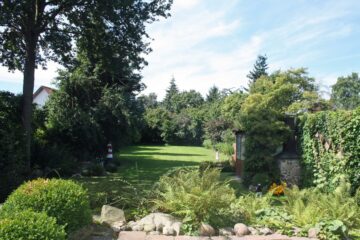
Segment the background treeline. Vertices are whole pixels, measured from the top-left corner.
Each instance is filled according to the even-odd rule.
[[[283,120],[288,116],[306,116],[303,125],[303,140],[304,162],[313,178],[311,184],[325,182],[332,176],[330,171],[340,171],[346,167],[349,178],[358,187],[360,177],[353,172],[359,164],[357,148],[348,141],[359,141],[356,137],[352,138],[347,135],[359,133],[359,126],[352,114],[351,110],[359,106],[360,81],[357,74],[339,78],[337,83],[332,87],[331,99],[327,100],[322,98],[313,78],[309,76],[305,69],[292,69],[285,71],[278,71],[268,74],[266,60],[260,56],[249,76],[249,87],[237,90],[221,89],[215,86],[210,88],[205,98],[195,90],[181,91],[177,86],[174,78],[171,80],[164,99],[160,102],[154,93],[138,96],[144,86],[140,83],[141,77],[132,71],[118,72],[118,68],[114,69],[111,64],[105,64],[95,57],[84,48],[79,53],[75,64],[70,68],[60,72],[57,81],[58,90],[52,95],[44,108],[34,108],[33,130],[32,167],[47,173],[55,169],[61,176],[69,176],[77,172],[80,162],[85,161],[96,162],[105,156],[106,144],[110,142],[114,145],[115,150],[122,146],[137,143],[187,145],[204,145],[205,147],[217,149],[223,154],[230,156],[233,152],[233,129],[243,129],[246,133],[246,179],[248,183],[255,178],[279,179],[274,154],[290,135],[290,130]],[[2,184],[1,195],[3,199],[15,185],[23,180],[23,133],[21,129],[20,106],[20,97],[6,92],[1,92],[0,122],[1,120],[0,151],[1,155],[0,164],[2,169],[1,182],[12,184]],[[340,145],[333,140],[334,152],[329,154],[319,148],[316,154],[313,150],[313,145],[318,147],[318,136],[327,136],[329,129],[342,129],[342,126],[355,126],[351,131],[332,132],[330,139],[340,139],[348,143]],[[332,125],[320,124],[309,113],[327,110],[335,116],[344,116],[341,109],[347,109],[347,119],[333,117]],[[329,171],[324,175],[315,175],[333,167],[330,163],[338,158],[339,151],[345,155],[337,169]],[[122,80],[109,73],[127,77]],[[346,123],[346,119],[354,121],[353,125]],[[336,138],[335,134],[343,134],[341,138]]]

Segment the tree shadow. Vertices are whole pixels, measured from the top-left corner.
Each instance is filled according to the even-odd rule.
[[[146,151],[148,152],[135,152],[130,154],[133,154],[135,156],[142,156],[153,155],[170,156],[191,156],[189,157],[194,156],[205,156],[207,155],[200,154],[196,154],[180,153],[168,153],[153,151],[155,152]]]

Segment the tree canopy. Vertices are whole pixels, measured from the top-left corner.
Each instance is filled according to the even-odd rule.
[[[359,106],[360,106],[360,79],[357,73],[352,73],[351,75],[344,77],[340,77],[338,78],[336,83],[332,86],[332,90],[331,99],[337,108],[344,109],[354,109]]]
[[[40,0],[36,1],[0,1],[0,63],[12,70],[20,70],[24,73],[23,86],[23,123],[26,135],[26,145],[27,165],[30,169],[32,102],[32,96],[34,88],[35,70],[38,66],[45,66],[47,60],[57,61],[69,67],[73,64],[72,60],[76,53],[78,48],[82,49],[85,53],[93,70],[99,70],[106,67],[104,79],[108,81],[118,81],[125,82],[141,77],[134,71],[140,69],[146,63],[141,54],[148,53],[150,49],[146,40],[147,34],[145,30],[145,25],[154,21],[160,16],[166,18],[173,0],[154,0],[150,1],[136,0],[125,1],[119,0],[110,1],[74,0],[53,1],[47,0]],[[111,71],[115,68],[118,70],[120,66],[121,71]],[[98,66],[103,68],[95,68],[95,61]]]

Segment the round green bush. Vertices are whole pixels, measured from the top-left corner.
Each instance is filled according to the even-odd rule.
[[[44,212],[49,216],[57,218],[57,223],[65,227],[66,232],[70,233],[81,228],[91,223],[91,214],[89,200],[87,193],[81,186],[70,180],[48,179],[39,179],[27,182],[22,185],[12,193],[4,204],[1,210],[4,214],[29,209],[31,209],[36,212]]]
[[[57,225],[55,218],[47,216],[45,213],[37,213],[30,210],[24,210],[26,211],[16,212],[0,220],[0,240],[17,240],[21,239],[32,240],[65,240],[65,231],[63,226]]]

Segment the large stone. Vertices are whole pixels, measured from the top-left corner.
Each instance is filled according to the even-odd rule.
[[[101,215],[100,219],[101,223],[105,223],[109,225],[110,225],[115,222],[121,222],[125,223],[126,221],[124,211],[120,209],[107,205],[103,205],[101,212]]]
[[[169,227],[163,227],[162,231],[163,235],[170,236],[176,235],[175,234],[175,232],[173,228]]]
[[[248,227],[249,232],[250,230],[251,235],[259,235],[259,232],[256,228],[252,227]]]
[[[145,226],[140,224],[136,224],[131,227],[132,231],[143,231],[144,227]]]
[[[174,234],[179,235],[182,222],[180,221],[174,217],[168,214],[160,213],[153,213],[146,216],[137,222],[136,223],[137,227],[135,228],[140,228],[145,226],[146,225],[155,225],[155,227],[156,231],[163,232],[164,234],[164,230],[165,226],[166,228],[165,232],[169,235],[173,235]]]
[[[220,228],[219,231],[219,235],[224,236],[230,236],[234,235],[234,230],[232,228],[228,227],[226,228]]]
[[[262,228],[260,228],[259,231],[260,235],[269,235],[273,233],[274,232],[270,231],[272,230],[266,227]]]
[[[155,230],[156,228],[155,224],[145,224],[143,228],[144,231],[147,232],[151,232]]]
[[[112,222],[110,225],[110,226],[114,232],[121,232],[119,231],[124,230],[125,222],[121,221],[116,221],[118,222]]]
[[[243,236],[251,234],[250,233],[249,229],[248,228],[245,224],[241,223],[237,223],[237,225],[236,223],[234,227],[234,231],[236,235],[237,236],[241,236],[239,237]]]
[[[319,235],[320,230],[317,228],[310,228],[308,231],[308,237],[311,238],[317,238],[318,233]]]
[[[205,223],[201,223],[200,228],[200,235],[203,236],[214,236],[215,234],[215,229],[210,225]]]

